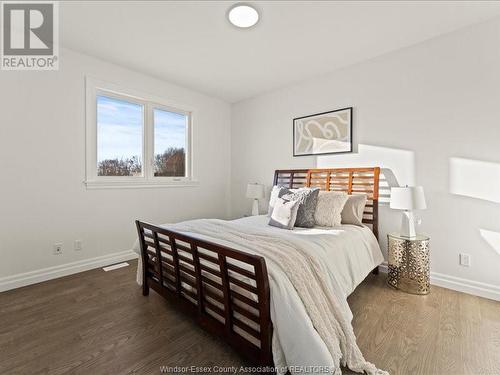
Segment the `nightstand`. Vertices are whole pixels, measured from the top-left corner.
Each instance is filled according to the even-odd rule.
[[[410,293],[424,295],[430,292],[430,261],[429,236],[418,235],[414,238],[403,237],[396,234],[388,234],[388,274],[387,283],[392,287]]]

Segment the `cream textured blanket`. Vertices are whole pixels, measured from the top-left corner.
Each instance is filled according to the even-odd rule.
[[[353,371],[375,375],[389,374],[376,368],[373,364],[365,360],[356,342],[356,338],[350,321],[351,313],[345,297],[338,292],[339,288],[332,287],[332,280],[318,260],[308,249],[308,241],[292,240],[285,237],[277,237],[274,232],[262,230],[256,230],[237,223],[212,219],[210,220],[196,220],[167,226],[176,231],[199,235],[232,243],[235,247],[245,249],[249,252],[263,256],[266,260],[270,279],[275,280],[286,276],[298,295],[313,326],[326,346],[334,364],[334,374],[341,374],[340,366],[347,366]],[[272,351],[276,360],[284,354]],[[280,337],[279,324],[278,329],[276,333]],[[272,298],[274,291],[271,287]]]

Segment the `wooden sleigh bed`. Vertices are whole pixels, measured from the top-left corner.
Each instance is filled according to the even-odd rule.
[[[271,341],[273,329],[270,314],[270,291],[265,258],[196,238],[136,220],[143,267],[143,294],[148,296],[150,288],[174,303],[186,313],[192,316],[204,329],[223,338],[236,350],[246,357],[253,363],[260,366],[273,366]],[[369,168],[316,169],[275,170],[274,185],[282,185],[290,188],[315,187],[329,191],[343,191],[349,194],[367,194],[368,198],[362,222],[371,227],[374,234],[378,238],[379,167]]]

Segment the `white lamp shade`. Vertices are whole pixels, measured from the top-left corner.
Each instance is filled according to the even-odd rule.
[[[259,199],[264,197],[264,186],[260,184],[254,183],[249,183],[247,186],[246,197],[248,198],[255,199]]]
[[[422,186],[417,186],[415,187],[395,187],[391,188],[391,197],[390,206],[392,209],[409,210],[426,209],[426,203],[424,194],[424,190]]]

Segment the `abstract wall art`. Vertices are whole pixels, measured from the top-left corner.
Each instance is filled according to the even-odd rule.
[[[300,156],[326,154],[343,153],[352,152],[352,107],[295,118],[293,121],[293,130],[294,156]]]

